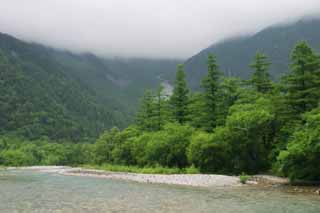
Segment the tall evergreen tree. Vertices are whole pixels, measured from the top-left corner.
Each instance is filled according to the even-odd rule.
[[[269,71],[269,67],[271,63],[268,60],[267,56],[259,52],[255,55],[254,61],[250,66],[254,71],[253,73],[250,81],[251,83],[258,92],[262,93],[266,93],[270,91],[272,87],[272,83],[270,79]]]
[[[154,96],[151,90],[145,90],[145,92],[141,100],[140,105],[136,118],[136,123],[139,128],[144,131],[151,131],[155,129],[154,121],[155,117],[154,100],[155,97]]]
[[[154,110],[155,108],[155,120],[156,130],[158,130],[162,129],[163,126],[167,117],[167,97],[164,91],[164,88],[162,84],[161,83],[159,87],[157,90],[155,105]]]
[[[320,99],[320,60],[318,55],[310,48],[306,42],[302,42],[297,45],[292,53],[291,58],[292,61],[291,66],[291,73],[286,77],[285,82],[286,87],[287,91],[286,102],[288,106],[288,109],[292,116],[295,117],[318,106]]]
[[[230,107],[233,106],[238,99],[240,95],[241,81],[241,79],[237,78],[223,78],[220,83],[219,86],[217,98],[218,99],[217,106],[216,125],[221,126],[225,125],[225,121],[228,115]]]
[[[208,73],[202,81],[201,85],[204,91],[203,96],[204,94],[204,100],[205,104],[204,115],[205,116],[204,123],[204,129],[208,131],[212,131],[212,130],[216,125],[216,116],[217,98],[217,94],[219,82],[219,76],[220,74],[218,66],[216,62],[216,57],[210,54],[208,57]]]
[[[187,88],[187,84],[185,78],[184,66],[182,65],[178,65],[178,68],[174,85],[173,93],[170,99],[170,102],[172,110],[172,115],[174,120],[181,124],[185,123],[187,121],[188,113],[188,109],[189,99],[188,97],[189,93],[189,89]]]
[[[204,108],[205,109],[204,97],[203,94],[199,92],[195,92],[190,95],[189,102],[189,111],[188,109],[189,115],[188,120],[190,125],[193,127],[201,129],[202,128],[204,124],[206,119],[205,118],[206,116]]]

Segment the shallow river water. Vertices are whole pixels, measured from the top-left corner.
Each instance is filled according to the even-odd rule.
[[[0,171],[0,212],[110,212],[187,212],[234,213],[267,212],[278,213],[283,212],[294,213],[298,212],[305,213],[320,213],[320,196],[312,195],[286,193],[282,190],[276,189],[263,189],[255,187],[236,187],[203,189],[203,188],[148,184],[86,177],[77,177],[26,171]]]

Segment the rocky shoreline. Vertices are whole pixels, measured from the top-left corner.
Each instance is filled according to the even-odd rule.
[[[240,187],[246,185],[255,185],[261,187],[276,188],[280,188],[293,193],[311,193],[320,195],[320,186],[291,186],[288,179],[269,175],[259,175],[251,176],[247,184],[241,184],[238,176],[217,175],[211,174],[144,174],[121,172],[115,172],[91,169],[86,169],[78,167],[58,166],[33,166],[31,167],[18,167],[20,168],[13,167],[5,168],[8,170],[17,170],[15,169],[49,173],[53,173],[70,176],[78,176],[111,179],[130,181],[155,184],[166,184],[187,186],[200,187]]]
[[[101,170],[83,169],[79,168],[79,169],[70,170],[63,173],[64,175],[81,176],[87,176],[101,178],[105,178],[123,180],[138,182],[142,183],[165,184],[179,185],[201,187],[208,187],[217,186],[221,187],[232,186],[239,186],[243,185],[239,182],[239,178],[235,176],[216,175],[194,174],[172,174],[168,175],[162,174],[143,174],[131,173],[117,172],[99,171]]]
[[[64,166],[34,166],[30,167],[24,167],[14,168],[16,167],[7,168],[8,170],[12,170],[16,169],[34,171],[50,173],[54,173],[63,175],[74,176],[80,176],[100,178],[110,179],[114,179],[130,181],[144,183],[165,184],[182,185],[186,186],[205,187],[217,186],[221,187],[232,186],[241,186],[238,176],[217,175],[197,174],[169,174],[171,175],[163,174],[144,174],[121,172],[115,172],[98,170],[92,169],[76,168]],[[249,181],[249,184],[256,184],[252,181]]]

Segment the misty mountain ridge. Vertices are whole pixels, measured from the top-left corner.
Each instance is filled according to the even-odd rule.
[[[212,45],[185,61],[188,80],[192,88],[199,88],[199,82],[207,71],[206,64],[207,57],[210,53],[216,56],[221,71],[227,76],[235,76],[243,78],[248,78],[251,74],[251,70],[249,66],[253,59],[255,54],[259,51],[267,55],[272,63],[270,70],[271,75],[276,79],[284,73],[288,71],[289,60],[290,54],[296,43],[303,40],[308,42],[312,47],[318,51],[320,50],[320,18],[308,18],[293,23],[276,25],[267,28],[257,33],[250,36],[244,36],[231,38]]]

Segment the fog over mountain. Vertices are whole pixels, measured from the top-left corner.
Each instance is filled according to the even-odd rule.
[[[272,24],[296,20],[304,16],[315,15],[320,11],[320,0],[241,0],[237,1],[231,0],[183,0],[134,0],[16,0],[2,0],[0,8],[0,20],[1,32],[10,34],[24,40],[36,42],[60,48],[64,48],[75,51],[89,51],[100,55],[130,57],[165,57],[186,58],[196,53],[202,49],[222,39],[238,35],[254,33]]]

